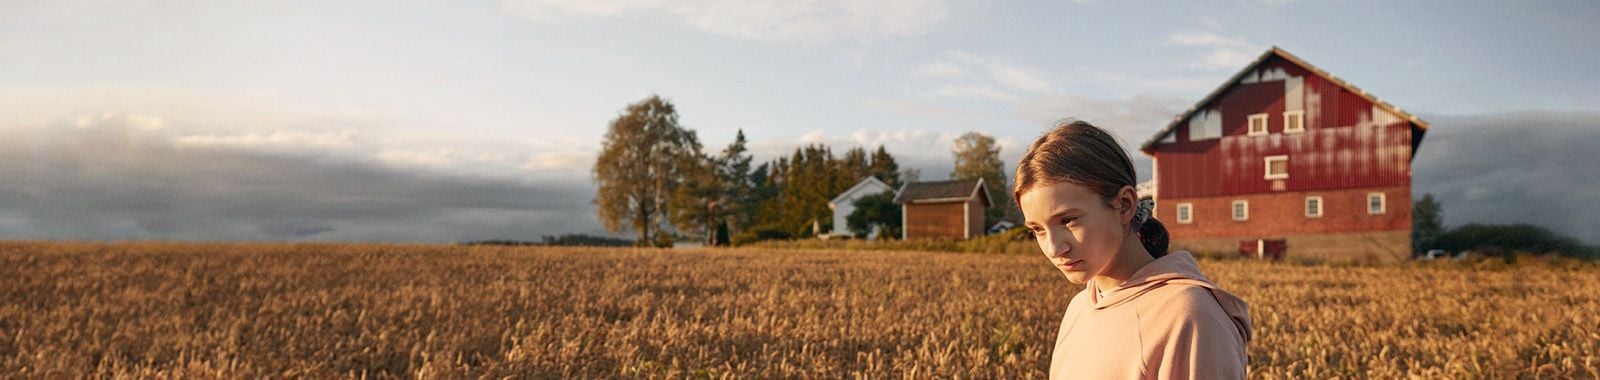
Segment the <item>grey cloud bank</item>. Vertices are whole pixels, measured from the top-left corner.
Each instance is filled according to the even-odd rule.
[[[1433,193],[1442,204],[1446,225],[1526,223],[1544,226],[1591,244],[1600,244],[1600,164],[1600,155],[1592,145],[1600,139],[1600,113],[1552,112],[1526,112],[1473,116],[1421,116],[1433,125],[1413,162],[1413,198],[1417,199],[1426,193]]]
[[[95,239],[334,241],[460,241],[486,239],[537,239],[544,234],[593,232],[599,229],[589,202],[593,191],[586,179],[529,183],[508,179],[399,169],[374,162],[314,152],[273,153],[223,146],[181,146],[160,130],[149,130],[125,117],[98,119],[75,126],[62,125],[36,131],[9,130],[0,143],[0,239]]]

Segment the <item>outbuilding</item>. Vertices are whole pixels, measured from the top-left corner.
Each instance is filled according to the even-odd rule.
[[[906,183],[894,200],[902,206],[903,226],[902,239],[967,239],[984,236],[984,211],[993,203],[982,179]]]

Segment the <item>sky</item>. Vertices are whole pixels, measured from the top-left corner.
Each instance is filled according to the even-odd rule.
[[[1600,2],[1152,1],[692,1],[655,0],[345,1],[0,0],[0,239],[332,241],[409,241],[536,240],[543,235],[605,233],[596,217],[591,169],[608,124],[628,105],[656,93],[671,102],[709,150],[721,150],[743,129],[758,160],[767,161],[805,144],[886,149],[925,180],[943,179],[953,167],[952,140],[970,130],[996,137],[1005,163],[1014,164],[1024,146],[1061,118],[1087,119],[1136,147],[1271,46],[1278,46],[1433,125],[1414,160],[1414,194],[1433,193],[1443,202],[1445,223],[1534,223],[1600,245],[1600,164],[1588,141],[1600,141]],[[1136,167],[1149,168],[1149,158],[1136,154]]]

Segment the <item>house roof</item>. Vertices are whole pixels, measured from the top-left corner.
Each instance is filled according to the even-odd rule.
[[[979,197],[985,206],[993,204],[981,178],[972,180],[957,180],[926,182],[911,182],[902,187],[895,199],[896,203],[927,203],[960,202]]]
[[[1314,74],[1355,94],[1385,110],[1393,113],[1402,119],[1413,123],[1421,133],[1429,129],[1429,124],[1414,116],[1346,82],[1274,45],[1201,100],[1184,112],[1174,117],[1168,125],[1141,145],[1140,151],[1149,154],[1156,143],[1184,123],[1194,113],[1242,80],[1271,57],[1278,57],[1301,67]]]
[[[852,187],[841,193],[827,203],[831,206],[850,200],[873,194],[880,193],[886,191],[895,191],[892,187],[872,176],[867,176]]]

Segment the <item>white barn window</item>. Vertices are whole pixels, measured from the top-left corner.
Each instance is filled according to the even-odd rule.
[[[1253,136],[1268,135],[1268,114],[1264,113],[1260,113],[1258,114],[1253,114],[1248,116],[1248,135]]]
[[[1304,131],[1304,111],[1287,111],[1283,113],[1284,123],[1284,133],[1299,133]]]
[[[1232,219],[1235,221],[1247,221],[1249,214],[1249,205],[1247,200],[1234,200],[1232,203]]]
[[[1367,197],[1367,207],[1369,215],[1377,215],[1386,213],[1386,194],[1382,193],[1369,193]]]
[[[1320,196],[1309,196],[1305,198],[1305,216],[1308,218],[1320,218],[1323,214],[1323,198]]]
[[[1191,224],[1193,221],[1193,207],[1192,203],[1178,203],[1176,210],[1176,216],[1178,224]]]
[[[1288,156],[1283,155],[1265,157],[1265,173],[1264,178],[1269,180],[1280,179],[1284,179],[1288,178]]]

